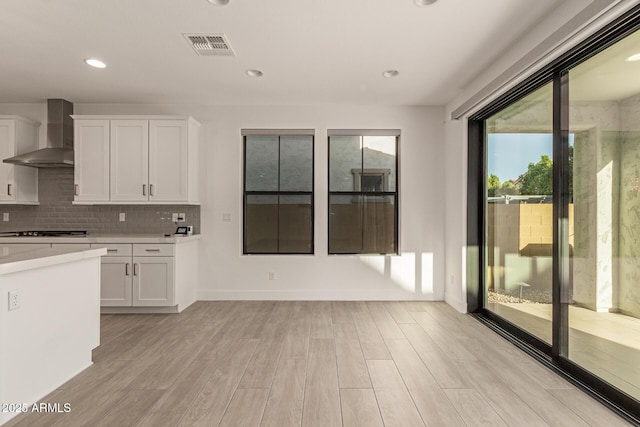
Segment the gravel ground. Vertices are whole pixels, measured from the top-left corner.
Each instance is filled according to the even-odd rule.
[[[488,300],[489,303],[512,303],[535,304],[550,304],[552,301],[552,295],[551,291],[531,289],[523,289],[522,300],[519,299],[519,290],[508,292],[503,291],[499,293],[497,292],[489,291]]]

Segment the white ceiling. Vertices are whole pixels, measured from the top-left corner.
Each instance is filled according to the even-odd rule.
[[[77,103],[182,103],[212,105],[316,105],[320,104],[445,105],[462,88],[532,26],[563,0],[441,0],[429,7],[418,7],[410,0],[231,0],[228,6],[214,6],[203,0],[2,0],[0,12],[0,102],[41,102],[48,98],[64,98]],[[237,57],[198,57],[185,40],[182,33],[225,33]],[[84,64],[83,58],[98,57],[108,64],[105,70],[94,69]],[[260,78],[249,78],[244,72],[250,68],[261,69],[265,75]],[[385,78],[380,74],[387,69],[397,69],[401,73],[396,78]]]

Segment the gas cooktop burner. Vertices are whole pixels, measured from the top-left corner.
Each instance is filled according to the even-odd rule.
[[[87,235],[87,230],[39,230],[37,231],[22,231],[8,232],[0,233],[1,236],[6,237],[53,237],[74,236],[78,236],[82,237]]]

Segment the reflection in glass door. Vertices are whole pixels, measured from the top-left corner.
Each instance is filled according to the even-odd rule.
[[[573,223],[575,248],[572,260],[570,291],[568,358],[634,398],[640,400],[640,78],[640,48],[640,32],[636,32],[569,71],[569,112],[570,132],[575,134],[574,152],[570,152],[571,181],[573,200],[574,218],[569,219]]]
[[[486,246],[485,308],[549,344],[552,340],[552,273],[553,213],[552,194],[553,144],[552,87],[550,83],[485,120],[487,148],[486,173],[487,184],[486,225]]]

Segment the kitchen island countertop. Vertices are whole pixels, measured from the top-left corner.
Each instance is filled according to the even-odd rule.
[[[33,249],[23,246],[17,247],[3,246],[0,243],[0,275],[12,273],[74,261],[100,256],[106,254],[106,248],[89,249],[83,250],[63,248],[37,248]]]

